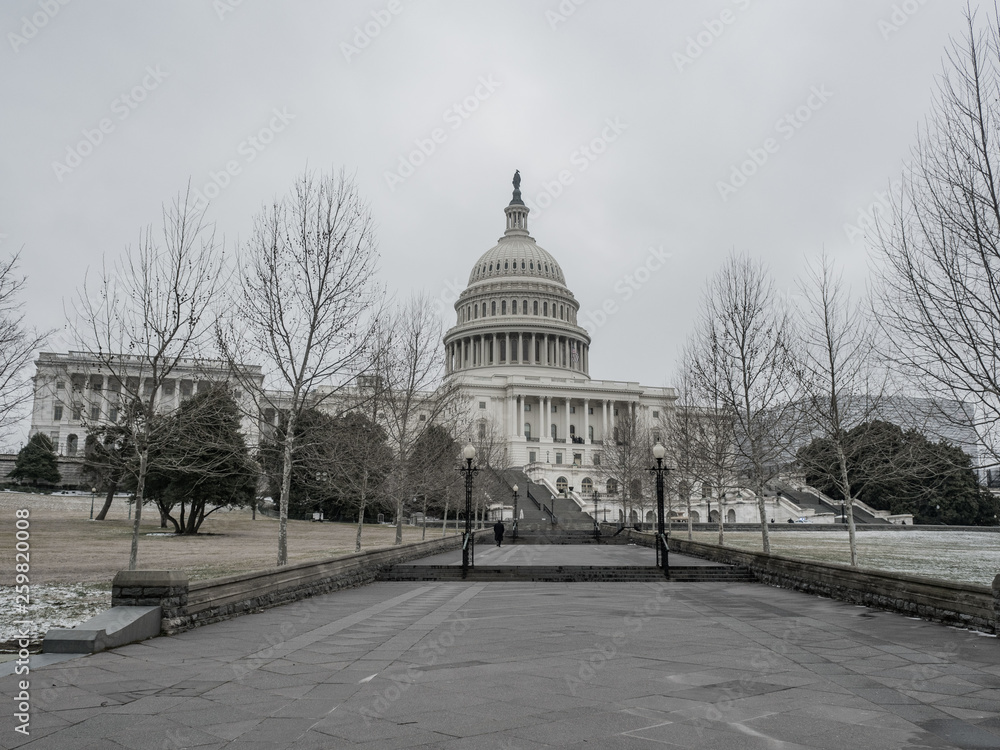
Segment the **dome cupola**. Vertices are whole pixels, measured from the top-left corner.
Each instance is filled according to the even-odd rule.
[[[506,228],[496,245],[481,256],[471,270],[468,285],[456,303],[457,322],[445,337],[449,373],[471,368],[490,367],[554,368],[586,375],[589,368],[589,334],[576,323],[579,305],[568,288],[561,267],[552,255],[538,245],[528,231],[528,208],[521,199],[519,171],[514,173],[512,198],[505,208]]]

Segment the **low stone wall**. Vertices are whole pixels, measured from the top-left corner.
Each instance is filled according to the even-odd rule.
[[[1000,526],[962,526],[934,525],[870,524],[858,523],[855,528],[859,533],[868,532],[898,532],[927,531],[1000,533]],[[841,532],[847,534],[848,528],[844,523],[811,523],[776,523],[768,525],[769,532]],[[726,523],[725,532],[743,532],[750,531],[760,533],[760,523]],[[693,531],[718,533],[718,523],[700,522],[692,524]],[[669,525],[673,532],[687,532],[687,522],[674,522]]]
[[[379,573],[395,565],[450,550],[461,550],[462,535],[452,535],[443,538],[382,549],[205,581],[190,583],[186,575],[175,571],[121,571],[114,577],[111,606],[137,606],[158,605],[163,608],[161,634],[173,634],[199,626],[345,588],[360,586],[375,581]],[[492,535],[491,529],[476,533],[483,536]]]
[[[669,550],[749,569],[758,581],[769,585],[796,590],[911,616],[996,634],[1000,620],[1000,574],[995,578],[991,587],[954,583],[927,578],[862,569],[831,563],[810,562],[777,555],[769,555],[670,537]],[[654,534],[631,531],[630,540],[645,546],[653,546]]]

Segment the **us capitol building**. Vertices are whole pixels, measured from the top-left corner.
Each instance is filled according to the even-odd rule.
[[[562,266],[528,234],[528,209],[521,199],[519,174],[515,174],[513,196],[505,210],[506,228],[496,245],[475,261],[467,287],[455,302],[456,323],[444,336],[446,376],[457,382],[471,409],[470,422],[478,426],[479,438],[494,432],[505,452],[507,466],[523,467],[530,479],[562,493],[572,486],[574,497],[586,508],[591,508],[594,489],[604,496],[617,488],[602,469],[603,446],[616,438],[616,424],[627,416],[648,427],[656,440],[658,428],[677,396],[673,389],[644,386],[634,382],[592,380],[589,374],[591,337],[577,322],[579,303],[567,285]],[[619,503],[613,505],[609,518],[619,518]]]

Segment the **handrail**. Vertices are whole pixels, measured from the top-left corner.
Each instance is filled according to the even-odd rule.
[[[471,533],[466,533],[464,534],[465,538],[462,547],[462,548],[464,552],[467,548],[472,535]]]

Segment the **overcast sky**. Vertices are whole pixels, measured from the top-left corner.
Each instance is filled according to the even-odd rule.
[[[531,233],[560,262],[592,336],[591,377],[670,386],[674,362],[705,283],[731,250],[746,251],[767,261],[782,288],[792,289],[807,260],[826,248],[860,291],[867,278],[867,255],[858,217],[898,178],[930,103],[949,38],[963,34],[964,3],[930,0],[650,2],[598,0],[297,2],[183,0],[161,3],[6,0],[2,9],[0,255],[22,250],[21,270],[29,276],[25,312],[39,328],[63,328],[64,310],[89,269],[125,251],[187,181],[212,200],[207,213],[234,252],[260,206],[285,192],[305,168],[345,168],[354,174],[379,226],[382,279],[396,295],[423,289],[447,309],[446,326],[454,324],[453,302],[475,262],[502,234],[513,171],[520,168]],[[71,342],[56,338],[49,349],[67,349]]]

